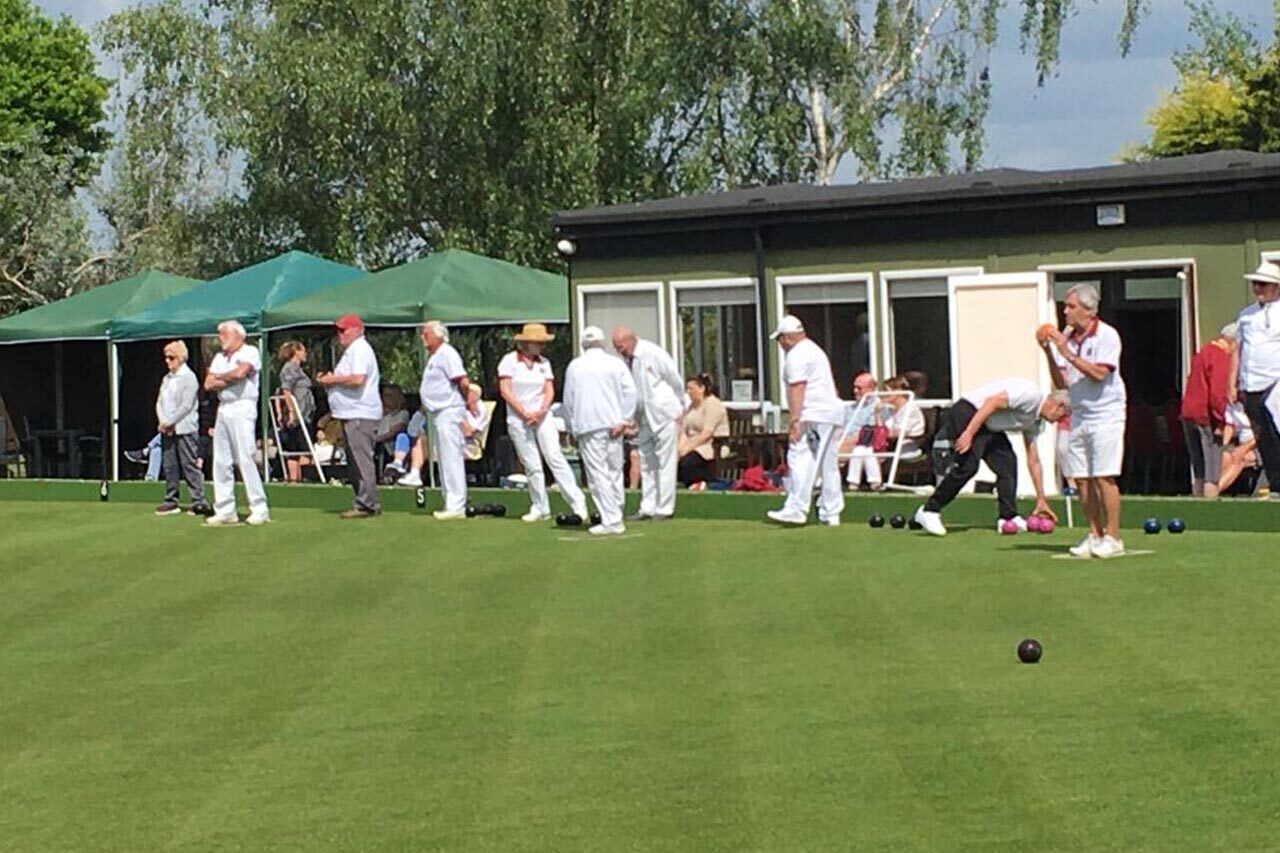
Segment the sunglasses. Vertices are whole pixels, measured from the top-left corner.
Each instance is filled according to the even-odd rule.
[[[177,356],[165,355],[164,358],[165,361],[175,361],[179,360]]]

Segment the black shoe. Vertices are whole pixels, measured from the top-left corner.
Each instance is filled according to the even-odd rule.
[[[123,455],[126,460],[134,464],[145,465],[148,463],[148,452],[145,450],[134,450],[132,451],[124,451]]]
[[[653,520],[655,516],[644,514],[637,512],[626,517],[626,521],[635,522],[641,522]]]

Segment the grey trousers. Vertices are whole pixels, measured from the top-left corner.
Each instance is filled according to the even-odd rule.
[[[183,435],[161,435],[162,464],[166,483],[164,503],[180,504],[180,479],[186,482],[193,507],[204,507],[208,504],[204,491],[204,479],[203,472],[197,462],[199,455],[199,436],[195,433]]]
[[[353,503],[355,509],[373,512],[380,511],[380,500],[374,462],[374,439],[379,421],[371,419],[352,419],[344,421],[344,430],[347,458],[347,477],[351,484],[355,496]]]

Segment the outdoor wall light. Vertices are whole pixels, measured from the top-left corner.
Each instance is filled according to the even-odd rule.
[[[556,247],[558,253],[564,257],[572,257],[577,252],[577,247],[575,242],[566,238],[562,238],[557,242]]]

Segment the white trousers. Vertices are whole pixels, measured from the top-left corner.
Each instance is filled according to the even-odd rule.
[[[639,509],[641,515],[672,517],[675,510],[678,458],[677,421],[671,421],[652,431],[646,418],[641,417],[637,443],[641,472],[641,499]]]
[[[872,447],[860,445],[853,448],[847,463],[846,479],[849,484],[855,486],[860,484],[864,474],[869,485],[879,485],[882,480],[882,474],[880,460],[875,456]]]
[[[805,424],[800,440],[789,444],[787,458],[788,471],[785,510],[808,517],[815,485],[820,479],[821,489],[818,505],[819,521],[839,517],[844,507],[844,498],[838,468],[838,455],[841,427],[834,424]]]
[[[577,482],[572,468],[564,456],[560,446],[559,433],[551,417],[547,416],[535,427],[525,424],[522,420],[508,418],[508,434],[527,477],[532,509],[544,515],[550,514],[550,504],[544,469],[544,459],[572,512],[586,520],[588,514],[585,497]]]
[[[624,495],[623,482],[623,442],[621,438],[610,438],[608,430],[597,430],[577,436],[577,443],[593,498],[604,526],[622,525],[623,521]]]
[[[214,489],[214,511],[217,516],[229,517],[236,514],[235,469],[239,469],[246,490],[251,517],[267,517],[269,513],[265,491],[254,457],[257,409],[254,400],[220,405],[214,428],[212,461]]]
[[[466,412],[462,406],[446,408],[431,415],[435,458],[440,474],[440,485],[445,510],[451,512],[464,511],[467,500],[467,487],[465,465],[465,441],[462,431],[462,425]]]

